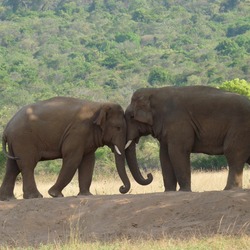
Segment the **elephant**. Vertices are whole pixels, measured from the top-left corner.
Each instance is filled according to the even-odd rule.
[[[91,195],[89,189],[91,184],[95,160],[95,152],[97,148],[106,145],[114,152],[116,165],[118,173],[124,185],[120,187],[120,193],[127,193],[130,188],[130,182],[125,169],[125,157],[126,127],[124,111],[120,105],[112,103],[103,103],[95,102],[68,97],[55,97],[53,98],[25,106],[18,111],[8,123],[3,133],[2,139],[3,151],[7,156],[6,172],[0,190],[0,200],[9,200],[15,198],[13,192],[17,176],[21,172],[23,183],[23,197],[25,199],[42,197],[36,186],[34,175],[34,169],[39,161],[50,160],[62,158],[62,166],[58,177],[54,185],[49,189],[48,193],[53,197],[63,197],[62,190],[72,179],[78,169],[79,195]]]
[[[245,163],[250,163],[250,102],[248,98],[238,94],[225,91],[214,87],[204,86],[185,86],[181,87],[173,86],[167,86],[158,88],[143,88],[135,91],[125,112],[125,117],[127,125],[127,141],[125,154],[128,165],[131,171],[138,171],[138,163],[136,157],[136,146],[141,136],[151,135],[159,141],[159,155],[165,191],[176,191],[178,182],[180,191],[191,191],[191,176],[190,153],[202,153],[210,155],[224,155],[227,160],[229,171],[225,190],[237,188],[242,188],[242,182],[243,168]]]

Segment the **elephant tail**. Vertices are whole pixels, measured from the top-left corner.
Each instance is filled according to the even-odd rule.
[[[6,145],[7,143],[7,137],[8,136],[4,135],[2,137],[2,150],[5,156],[10,159],[14,160],[18,160],[20,158],[13,156],[11,156],[7,151]]]

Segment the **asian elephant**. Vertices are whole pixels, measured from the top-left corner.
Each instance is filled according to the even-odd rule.
[[[105,145],[109,146],[114,153],[116,165],[118,172],[123,184],[120,188],[120,193],[125,193],[129,191],[130,187],[130,182],[125,170],[125,159],[126,125],[123,110],[119,104],[93,102],[67,97],[57,97],[26,106],[19,110],[9,122],[4,130],[2,139],[3,147],[3,152],[8,156],[5,175],[0,190],[0,200],[8,200],[14,198],[13,191],[17,175],[21,172],[23,180],[23,198],[35,198],[42,197],[37,188],[34,177],[34,169],[39,161],[61,158],[63,159],[62,167],[56,182],[49,190],[49,194],[53,197],[61,197],[63,188],[71,181],[78,168],[78,174],[80,195],[86,195],[90,194],[89,188],[90,188],[95,160],[95,150],[99,147]],[[5,145],[8,144],[8,153]]]
[[[136,148],[135,143],[138,143],[140,136],[150,135],[158,139],[160,147],[160,160],[165,191],[175,191],[178,183],[181,191],[191,191],[191,178],[190,153],[203,153],[211,155],[225,155],[229,168],[229,172],[225,190],[242,187],[242,182],[243,168],[245,163],[250,163],[250,101],[245,97],[238,94],[224,91],[215,88],[204,86],[187,86],[185,87],[170,87],[139,89],[133,95],[130,103],[125,112],[125,117],[127,124],[127,140],[126,159],[130,169],[138,169],[136,157]]]

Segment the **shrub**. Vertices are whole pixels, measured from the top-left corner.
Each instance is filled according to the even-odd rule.
[[[234,26],[232,26],[228,27],[226,36],[228,37],[232,37],[242,34],[246,33],[249,29],[250,31],[250,24],[246,23],[247,24],[241,24]]]
[[[224,56],[228,56],[237,55],[235,54],[239,53],[240,48],[236,42],[232,40],[228,39],[227,39],[223,41],[218,44],[218,45],[215,49],[218,53]]]
[[[127,59],[126,58],[121,52],[117,51],[113,52],[115,53],[111,53],[103,60],[102,65],[110,69],[112,69],[116,67],[117,65],[121,64],[126,63]]]
[[[192,169],[197,170],[206,170],[204,171],[213,170],[220,170],[226,167],[227,166],[227,162],[225,156],[213,156],[202,154],[192,154],[191,159],[191,163]]]
[[[236,79],[230,81],[226,81],[219,85],[219,88],[225,90],[232,92],[233,92],[250,97],[250,83],[249,83],[245,80],[244,79],[240,79],[236,78]]]
[[[127,32],[129,33],[120,33],[116,34],[115,39],[116,42],[121,43],[125,42],[126,41],[130,41],[134,42],[139,45],[140,43],[140,36],[132,32]]]
[[[154,86],[156,84],[160,84],[165,83],[168,79],[168,74],[166,70],[160,67],[156,67],[152,69],[149,74],[148,81],[151,86]]]

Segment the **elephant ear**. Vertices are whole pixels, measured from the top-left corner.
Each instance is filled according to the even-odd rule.
[[[150,104],[150,99],[149,97],[141,96],[143,97],[139,97],[135,102],[134,115],[134,119],[140,122],[148,124],[152,126],[153,124],[153,117]]]
[[[107,118],[108,110],[111,108],[107,106],[105,106],[101,108],[95,120],[94,119],[94,124],[95,124],[101,127],[102,130],[104,130],[105,125]]]

